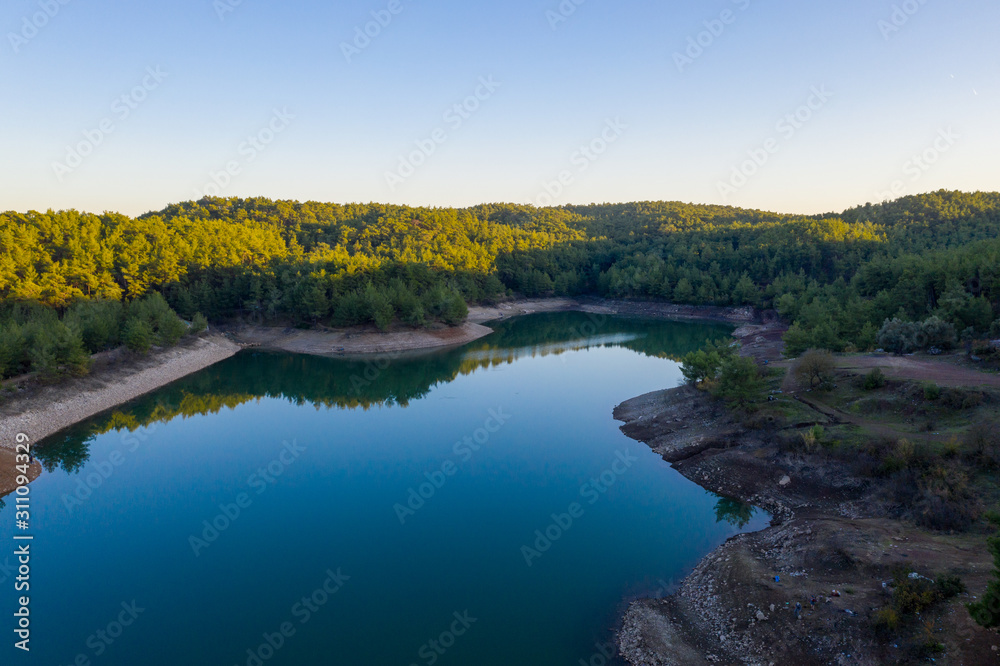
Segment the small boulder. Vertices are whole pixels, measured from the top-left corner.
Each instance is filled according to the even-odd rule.
[[[787,475],[786,475],[781,478],[778,485],[784,488],[791,484],[791,478]]]

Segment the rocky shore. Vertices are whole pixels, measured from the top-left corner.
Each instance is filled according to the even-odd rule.
[[[878,484],[853,476],[844,463],[821,455],[792,453],[780,445],[781,432],[770,429],[749,430],[705,392],[686,386],[638,396],[614,408],[624,434],[648,444],[687,478],[711,491],[766,509],[774,516],[770,527],[758,532],[737,535],[704,558],[668,598],[634,600],[626,610],[618,636],[619,652],[634,666],[722,664],[781,665],[919,663],[897,643],[879,641],[873,626],[873,611],[885,605],[893,572],[903,567],[930,577],[945,572],[958,574],[972,592],[984,590],[993,565],[980,534],[948,534],[924,530],[904,521],[890,519]],[[974,665],[1000,663],[1000,636],[975,625],[961,604],[972,597],[966,595],[927,612],[921,619],[946,650],[937,663]],[[761,331],[748,332],[755,340]]]

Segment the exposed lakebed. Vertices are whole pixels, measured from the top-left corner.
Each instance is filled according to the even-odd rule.
[[[70,664],[82,654],[94,664],[479,664],[599,664],[625,599],[666,589],[709,551],[737,531],[763,528],[767,515],[711,494],[682,477],[646,447],[624,437],[611,415],[614,406],[630,397],[676,384],[681,376],[674,358],[731,329],[724,326],[550,313],[497,322],[496,333],[461,348],[408,357],[359,360],[245,352],[50,439],[37,453],[48,471],[31,486],[34,531],[31,590],[33,623],[31,664]],[[0,540],[13,544],[11,504],[0,512]],[[0,599],[4,613],[14,602],[9,593]]]

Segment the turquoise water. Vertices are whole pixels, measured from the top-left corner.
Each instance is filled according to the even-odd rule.
[[[622,436],[610,412],[617,403],[648,391],[675,385],[680,377],[674,358],[729,330],[721,326],[594,318],[574,312],[500,321],[495,334],[460,349],[419,356],[362,361],[247,352],[53,438],[37,451],[48,471],[32,485],[31,654],[21,654],[5,626],[4,663],[126,665],[218,664],[574,665],[607,663],[600,652],[628,598],[669,589],[702,555],[738,531],[763,528],[767,516],[712,495],[680,476],[646,447]],[[0,609],[8,619],[14,610],[13,578],[2,567],[12,545],[0,552]],[[0,514],[0,543],[15,543],[11,497]]]

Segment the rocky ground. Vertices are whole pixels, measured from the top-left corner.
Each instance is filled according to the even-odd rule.
[[[902,566],[930,578],[946,572],[959,575],[973,595],[983,592],[993,565],[981,534],[947,534],[920,529],[909,523],[890,519],[878,488],[868,479],[855,478],[842,462],[825,457],[784,451],[777,443],[779,431],[749,430],[704,392],[688,386],[642,395],[614,408],[624,434],[648,444],[685,476],[707,489],[764,508],[774,516],[770,527],[759,532],[735,536],[701,561],[676,592],[666,598],[637,600],[628,607],[619,636],[620,653],[634,666],[678,664],[860,664],[931,663],[908,652],[912,647],[879,640],[873,629],[872,613],[887,604],[893,573]],[[928,639],[947,646],[937,663],[974,665],[1000,663],[1000,636],[975,625],[962,605],[974,597],[966,594],[928,610],[919,620]],[[760,360],[774,360],[773,329],[747,329],[739,332],[756,346],[749,352]]]

